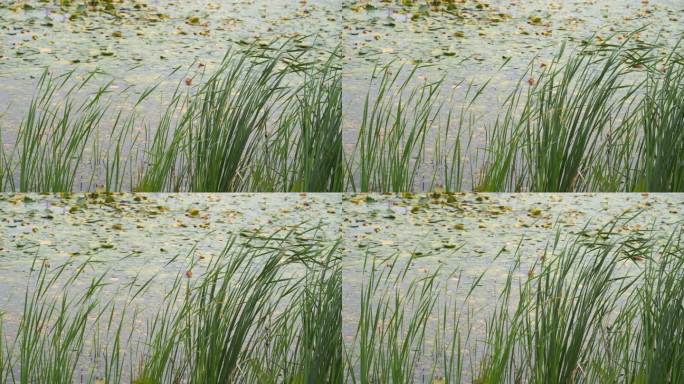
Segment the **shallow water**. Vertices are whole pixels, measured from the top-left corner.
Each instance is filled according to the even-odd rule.
[[[561,1],[518,1],[506,0],[458,2],[457,9],[452,11],[432,10],[416,19],[411,19],[420,7],[403,7],[378,1],[346,0],[343,7],[344,25],[343,40],[345,52],[344,90],[348,97],[347,109],[355,112],[354,95],[364,91],[374,64],[393,62],[410,64],[423,63],[431,65],[421,73],[425,80],[435,80],[444,76],[446,89],[454,88],[463,89],[465,84],[483,85],[491,78],[490,95],[479,102],[478,111],[491,110],[493,103],[506,97],[532,61],[538,65],[548,61],[564,41],[572,46],[584,41],[601,42],[616,34],[615,42],[628,33],[643,27],[638,39],[648,42],[656,41],[671,45],[684,35],[684,6],[677,0],[637,2],[627,0]],[[373,4],[372,9],[366,9],[359,4]]]
[[[0,242],[0,273],[4,275],[0,282],[0,293],[5,295],[25,285],[25,278],[34,257],[56,265],[69,261],[92,261],[94,265],[101,264],[103,269],[93,269],[94,274],[108,268],[122,281],[139,274],[144,278],[173,276],[188,263],[188,257],[211,256],[219,253],[231,237],[250,234],[266,236],[275,232],[297,228],[302,241],[333,241],[337,234],[336,222],[340,196],[322,194],[301,196],[290,194],[134,194],[113,195],[113,201],[106,201],[106,195],[100,195],[96,198],[81,194],[68,196],[27,194],[2,194],[0,198],[0,216],[3,230]],[[10,295],[1,298],[0,303],[12,299]]]
[[[134,91],[139,94],[146,88],[161,82],[159,94],[154,95],[158,110],[164,94],[168,97],[190,66],[194,73],[200,63],[205,70],[211,71],[221,60],[229,49],[245,47],[250,44],[266,45],[275,40],[296,39],[301,47],[317,46],[316,55],[322,55],[336,46],[339,33],[338,12],[335,0],[287,1],[234,0],[224,1],[197,0],[191,1],[151,0],[136,3],[144,6],[134,7],[132,2],[124,2],[117,6],[115,14],[102,9],[81,9],[74,6],[63,8],[36,0],[23,1],[14,0],[0,4],[0,30],[4,31],[0,44],[0,117],[5,127],[11,130],[22,118],[35,87],[36,81],[45,67],[58,74],[74,69],[80,72],[99,70],[106,74],[102,78],[114,80],[112,91],[135,87]],[[176,68],[183,69],[171,77]]]

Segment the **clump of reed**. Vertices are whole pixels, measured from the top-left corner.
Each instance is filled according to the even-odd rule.
[[[303,52],[285,44],[229,52],[217,70],[191,89],[179,84],[155,126],[148,126],[137,112],[114,112],[107,83],[78,103],[74,92],[92,83],[93,73],[80,82],[73,80],[73,73],[55,77],[44,75],[15,140],[5,138],[0,154],[0,187],[4,190],[43,191],[107,190],[220,192],[237,191],[298,191],[321,192],[360,191],[408,191],[426,189],[497,191],[681,191],[683,185],[682,142],[684,62],[678,43],[663,57],[660,46],[638,42],[630,36],[620,44],[589,44],[572,49],[561,48],[549,65],[537,72],[532,67],[517,83],[496,114],[493,124],[486,124],[469,109],[486,87],[469,87],[462,108],[451,107],[451,99],[440,95],[443,79],[414,84],[421,67],[406,68],[389,64],[374,69],[364,103],[354,150],[345,154],[342,141],[342,71],[338,49],[330,53],[324,62],[308,62]],[[484,130],[483,146],[473,147],[474,133]],[[143,90],[136,108],[156,89]]]
[[[5,382],[27,383],[34,382],[67,383],[78,381],[113,383],[224,382],[289,383],[340,382],[342,377],[341,304],[341,280],[336,245],[296,241],[294,230],[283,230],[271,235],[251,237],[238,243],[236,238],[230,239],[221,253],[202,266],[196,260],[188,266],[196,272],[180,271],[170,284],[152,280],[135,282],[108,292],[107,273],[96,275],[85,285],[89,262],[78,265],[72,262],[55,268],[38,259],[28,284],[17,331],[11,339],[7,333],[0,340],[0,378]],[[156,308],[143,300],[155,286],[165,289]]]
[[[419,176],[433,180],[428,187],[458,190],[470,182],[474,190],[498,192],[505,191],[681,191],[681,171],[682,115],[681,95],[684,88],[684,61],[677,43],[664,57],[658,45],[638,42],[630,35],[620,44],[589,44],[569,50],[563,45],[552,61],[538,72],[533,67],[519,80],[495,116],[495,123],[478,126],[479,117],[469,110],[472,100],[459,110],[448,107],[448,99],[439,98],[440,81],[409,85],[396,79],[412,79],[417,67],[408,71],[388,65],[373,74],[363,109],[356,148],[352,157],[352,189],[362,191],[407,191],[427,188],[416,181]],[[485,141],[482,147],[471,148],[472,134],[484,127]],[[424,156],[434,142],[432,156]],[[475,101],[483,89],[479,89],[471,98]]]
[[[552,62],[538,74],[528,73],[529,83],[521,83],[507,102],[507,110],[491,129],[479,189],[490,191],[498,190],[525,191],[617,191],[634,189],[633,175],[645,171],[652,156],[642,152],[656,143],[646,144],[650,122],[657,116],[649,111],[649,92],[653,92],[654,85],[661,76],[656,66],[681,67],[682,63],[674,58],[678,49],[675,45],[668,58],[660,59],[656,53],[656,47],[644,44],[637,47],[629,46],[630,38],[618,45],[603,44],[596,47],[589,45],[567,53],[563,46]],[[664,135],[674,131],[672,126],[661,125],[654,130]],[[671,184],[667,190],[676,190],[676,184]],[[668,110],[668,115],[676,116],[676,111]],[[679,85],[684,81],[680,76]]]
[[[537,263],[523,271],[518,253],[491,313],[487,315],[483,339],[473,338],[471,331],[472,312],[468,310],[467,299],[476,289],[479,279],[459,297],[449,298],[439,286],[451,276],[439,269],[407,281],[407,273],[413,262],[396,268],[399,259],[371,261],[364,269],[364,281],[358,306],[359,318],[355,337],[347,346],[348,378],[350,382],[435,383],[457,383],[467,381],[479,383],[501,383],[652,382],[673,383],[681,381],[684,347],[682,343],[684,304],[684,251],[680,229],[674,230],[668,239],[657,241],[640,233],[623,236],[609,228],[605,228],[599,237],[580,235],[566,239],[556,236]]]
[[[11,177],[14,173],[14,167],[18,168],[18,190],[23,191],[69,191],[74,189],[79,166],[84,160],[84,153],[90,142],[91,137],[102,121],[106,109],[104,96],[109,84],[100,87],[92,97],[78,104],[69,96],[74,92],[86,86],[96,73],[93,73],[78,84],[74,84],[65,91],[65,102],[56,107],[53,105],[57,98],[56,93],[66,87],[74,72],[72,71],[54,78],[44,72],[38,83],[37,97],[31,101],[28,113],[19,129],[14,150],[9,156],[3,152],[3,165],[5,177],[2,184],[6,184],[13,188],[15,180]]]
[[[136,111],[157,87],[144,90],[130,112],[115,111],[108,82],[86,97],[74,92],[84,89],[99,74],[94,72],[77,81],[73,72],[53,77],[46,71],[40,81],[26,117],[19,127],[16,140],[0,153],[2,170],[0,182],[1,189],[22,191],[131,190],[151,192],[167,191],[216,192],[245,191],[342,191],[344,178],[341,139],[341,77],[338,51],[330,52],[323,63],[308,61],[305,50],[293,48],[291,42],[277,42],[267,47],[253,47],[228,52],[219,68],[191,88],[192,81],[181,81],[154,126],[149,126]]]
[[[408,74],[403,73],[402,68],[394,71],[390,64],[373,70],[371,86],[375,85],[374,81],[379,77],[377,90],[369,90],[365,99],[357,143],[350,160],[357,171],[350,180],[352,188],[356,190],[355,179],[358,179],[358,189],[363,192],[372,191],[407,191],[412,189],[422,160],[427,132],[433,127],[438,110],[433,109],[441,82],[432,83],[413,89],[408,89],[418,67],[414,67]],[[399,75],[404,75],[405,79],[400,79]],[[373,91],[378,93],[371,96]]]
[[[325,63],[316,69],[303,72],[303,82],[283,108],[294,112],[280,115],[276,131],[267,133],[271,139],[264,142],[257,150],[257,160],[250,164],[252,179],[249,189],[256,191],[329,192],[340,192],[345,189],[346,171],[342,148],[342,84],[341,69],[338,62],[340,58],[338,52],[333,52]]]
[[[637,191],[657,191],[661,192],[684,191],[684,161],[680,155],[684,149],[684,136],[683,132],[684,122],[684,58],[678,50],[679,43],[664,61],[650,71],[645,84],[644,97],[639,108],[637,118],[641,127],[638,133],[640,137],[636,140],[637,166],[635,171],[631,173],[627,185]]]

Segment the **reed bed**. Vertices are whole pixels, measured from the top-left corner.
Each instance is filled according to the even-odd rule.
[[[167,191],[208,192],[266,191],[342,191],[344,167],[341,142],[341,77],[338,51],[329,52],[322,63],[311,59],[307,52],[289,41],[265,47],[253,47],[228,52],[220,66],[212,74],[200,73],[192,87],[193,77],[183,79],[164,106],[159,120],[151,127],[139,111],[158,87],[143,90],[135,101],[133,111],[116,110],[108,82],[86,96],[76,94],[101,77],[97,72],[77,76],[72,72],[54,77],[46,71],[40,80],[28,112],[19,127],[14,142],[5,142],[0,155],[0,189],[7,191],[118,191],[127,190],[151,192]]]
[[[0,189],[7,191],[103,191],[271,192],[307,192],[449,190],[558,192],[563,191],[680,191],[684,188],[683,137],[684,62],[679,43],[663,55],[662,47],[628,38],[619,44],[589,44],[572,49],[562,47],[548,65],[540,69],[531,66],[487,123],[469,109],[488,86],[468,87],[462,107],[452,107],[450,98],[440,94],[444,80],[416,83],[419,67],[407,68],[390,64],[375,68],[364,101],[354,150],[342,151],[342,82],[339,50],[330,53],[324,62],[309,62],[304,52],[287,44],[229,52],[218,69],[190,88],[181,82],[165,105],[158,122],[150,127],[139,111],[125,112],[114,109],[107,83],[85,98],[75,93],[93,83],[96,73],[77,79],[73,72],[58,76],[45,75],[39,80],[36,94],[14,140],[5,138],[0,155]],[[143,90],[134,106],[139,107],[156,89]],[[474,132],[483,131],[484,137],[473,138]]]
[[[477,123],[483,118],[468,110],[483,90],[468,88],[463,107],[457,110],[448,106],[450,98],[438,95],[442,80],[407,86],[418,67],[409,70],[389,65],[381,68],[372,76],[370,89],[364,102],[356,148],[350,158],[352,183],[349,188],[356,191],[402,191],[429,189],[459,190],[468,182],[475,191],[505,192],[511,191],[552,192],[589,191],[681,191],[681,149],[683,126],[681,96],[684,89],[684,58],[678,43],[664,56],[661,46],[634,41],[630,34],[621,44],[589,44],[570,50],[563,45],[550,63],[541,69],[531,66],[499,108],[492,123]],[[473,132],[479,129],[485,130],[484,144],[472,148]],[[431,157],[424,156],[430,146],[434,146]]]
[[[282,231],[272,235],[250,238],[238,245],[235,238],[229,240],[223,251],[202,267],[192,261],[188,267],[195,275],[182,270],[171,284],[150,280],[138,281],[108,292],[107,273],[85,277],[91,265],[70,263],[55,267],[37,258],[27,286],[23,309],[15,334],[0,337],[0,380],[9,383],[67,383],[80,382],[113,383],[205,383],[209,382],[298,383],[341,382],[342,373],[341,308],[341,278],[335,244],[329,245],[295,242],[293,231]],[[157,304],[145,303],[144,297],[161,284],[165,289]]]
[[[684,353],[682,316],[684,312],[684,254],[680,229],[675,230],[666,241],[657,242],[643,234],[620,236],[609,227],[597,237],[582,235],[565,239],[558,236],[534,265],[523,271],[518,256],[486,320],[484,336],[476,337],[471,333],[473,318],[466,299],[477,290],[478,279],[460,295],[451,298],[443,292],[443,283],[450,275],[441,269],[407,281],[407,273],[412,263],[401,264],[398,259],[368,260],[358,308],[359,318],[355,337],[346,346],[347,382],[362,383],[461,383],[579,383],[583,382],[674,383],[681,381]]]

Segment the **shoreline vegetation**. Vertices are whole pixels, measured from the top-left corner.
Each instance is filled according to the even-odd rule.
[[[190,76],[179,83],[153,129],[137,108],[156,90],[156,86],[142,91],[131,112],[117,111],[111,107],[106,84],[85,99],[72,95],[95,81],[96,71],[86,75],[83,80],[76,80],[73,71],[55,77],[45,72],[39,81],[36,93],[9,149],[6,142],[0,157],[0,189],[7,191],[32,191],[53,192],[76,191],[199,192],[282,191],[342,191],[341,103],[341,77],[337,51],[331,52],[322,64],[302,57],[305,52],[286,43],[280,45],[251,47],[245,51],[229,51],[219,68],[194,88]]]
[[[675,229],[664,243],[656,244],[648,234],[619,235],[610,225],[599,231],[599,236],[564,236],[559,229],[535,265],[523,267],[520,262],[520,247],[515,252],[517,258],[487,316],[469,307],[467,301],[481,279],[476,279],[465,295],[449,296],[444,294],[444,284],[459,272],[448,273],[446,264],[422,276],[406,279],[413,262],[394,257],[380,259],[368,256],[364,265],[364,281],[358,306],[358,323],[353,340],[346,348],[348,382],[357,383],[391,382],[396,383],[424,382],[429,383],[575,383],[580,382],[675,383],[684,380],[681,368],[684,364],[684,322],[684,256],[680,229]],[[484,337],[471,335],[471,327],[484,321]]]
[[[494,290],[495,298],[484,308],[472,308],[468,300],[482,289],[483,275],[461,285],[459,267],[444,262],[427,271],[415,266],[429,254],[402,256],[396,253],[375,256],[358,248],[363,278],[352,304],[343,303],[345,261],[341,256],[350,245],[343,240],[305,241],[297,225],[266,234],[229,237],[223,249],[200,261],[191,250],[184,266],[174,262],[174,273],[164,282],[155,277],[112,284],[109,268],[93,270],[95,260],[70,261],[53,265],[36,252],[17,311],[0,312],[0,378],[3,382],[98,383],[240,382],[253,383],[378,383],[486,383],[651,382],[676,383],[683,379],[680,368],[684,362],[684,277],[684,246],[681,228],[675,225],[665,233],[631,223],[640,212],[632,212],[596,227],[580,226],[578,231],[565,232],[559,223],[535,255],[525,254],[524,242],[539,239],[523,238],[507,257],[508,270]],[[159,298],[150,306],[148,294]],[[460,248],[448,250],[457,258]]]
[[[235,237],[227,239],[224,249],[202,265],[192,260],[185,271],[179,271],[171,283],[164,284],[159,302],[153,305],[142,302],[153,286],[161,284],[153,278],[119,286],[111,293],[108,272],[92,275],[91,260],[51,266],[48,261],[36,257],[26,284],[23,308],[13,338],[8,337],[0,311],[0,381],[23,383],[112,383],[129,382],[139,384],[182,382],[189,383],[228,382],[263,383],[327,383],[340,382],[342,377],[341,302],[341,276],[336,243],[326,244],[296,243],[297,231],[284,229],[269,236],[256,236],[237,242]]]
[[[573,49],[561,47],[551,63],[540,69],[530,67],[507,98],[493,123],[485,126],[484,144],[475,144],[473,133],[479,119],[468,110],[484,89],[468,89],[469,103],[455,111],[440,94],[441,80],[422,84],[415,82],[418,66],[410,68],[389,64],[375,68],[363,105],[358,135],[351,151],[342,150],[342,80],[339,48],[322,63],[300,61],[302,49],[291,50],[287,42],[272,47],[229,52],[218,69],[195,87],[177,87],[154,129],[149,127],[139,111],[125,112],[112,109],[106,84],[80,103],[71,95],[94,80],[96,72],[77,82],[73,71],[56,77],[45,72],[13,143],[3,143],[0,158],[0,189],[7,191],[273,192],[396,192],[428,190],[460,191],[469,186],[475,191],[500,192],[591,192],[634,191],[675,192],[684,190],[684,79],[684,57],[678,43],[664,55],[653,45],[626,38],[621,44],[591,44]],[[156,90],[154,86],[141,93],[136,108]]]

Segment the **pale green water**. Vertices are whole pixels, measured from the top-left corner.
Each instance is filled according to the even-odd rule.
[[[74,6],[65,8],[35,0],[23,1],[13,0],[0,3],[0,77],[3,81],[0,93],[0,119],[10,131],[22,118],[35,87],[36,79],[46,66],[52,72],[58,74],[74,69],[80,72],[99,70],[103,72],[101,84],[110,78],[115,79],[110,91],[117,92],[134,86],[134,93],[141,93],[145,88],[161,82],[163,91],[153,95],[157,111],[189,69],[191,74],[205,70],[210,71],[219,63],[229,49],[239,49],[250,44],[267,44],[275,40],[295,39],[301,47],[317,46],[314,60],[337,46],[340,26],[338,8],[335,0],[316,0],[305,2],[294,0],[271,2],[248,0],[211,1],[207,0],[182,1],[154,0],[133,2],[127,1],[117,5],[116,13],[79,8]],[[158,117],[159,113],[152,108],[148,117]],[[177,68],[183,69],[172,77],[171,73]],[[134,7],[133,3],[145,6]]]

